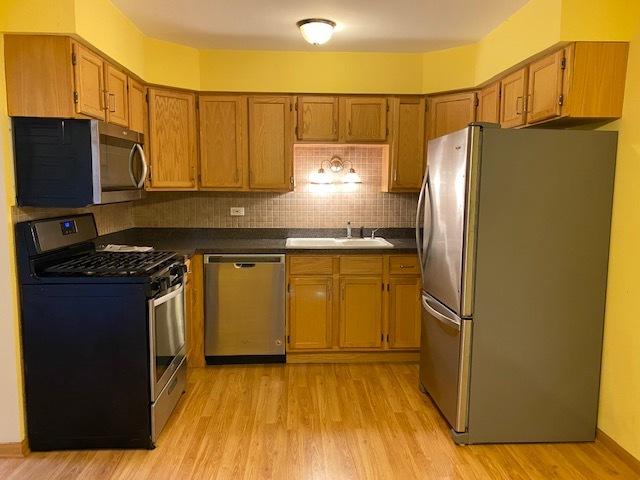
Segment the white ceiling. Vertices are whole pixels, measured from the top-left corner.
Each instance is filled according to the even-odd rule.
[[[274,0],[111,0],[114,4],[146,34],[153,37],[200,48],[231,49],[353,51],[420,52],[452,47],[479,40],[525,4],[526,0]],[[303,40],[295,24],[298,20],[310,17],[329,18],[337,23],[335,35],[327,45],[312,47]]]

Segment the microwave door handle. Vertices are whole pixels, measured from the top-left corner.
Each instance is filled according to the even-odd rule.
[[[134,147],[139,152],[142,163],[142,173],[140,179],[137,184],[137,188],[143,188],[145,182],[148,174],[148,164],[145,153],[142,147],[139,143],[136,143]]]
[[[134,187],[141,188],[143,187],[148,173],[148,166],[143,148],[139,143],[135,143],[131,149],[129,156],[129,172],[130,178]],[[139,180],[136,180],[133,171],[133,161],[136,150],[140,155],[142,167],[142,173]]]
[[[137,187],[138,183],[135,178],[133,170],[133,165],[134,157],[136,150],[136,145],[138,144],[134,144],[131,149],[129,155],[129,159],[128,164],[130,180],[131,180],[132,186]]]

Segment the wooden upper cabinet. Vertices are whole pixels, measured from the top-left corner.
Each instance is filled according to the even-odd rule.
[[[624,95],[629,45],[627,42],[575,42],[564,49],[566,67],[564,71],[562,115],[576,119],[611,119],[621,117]]]
[[[296,103],[297,109],[297,115],[296,136],[298,140],[305,141],[312,141],[329,142],[338,140],[338,97],[332,96],[299,96]]]
[[[69,38],[60,36],[16,35],[5,34],[4,39],[5,71],[6,75],[7,103],[9,116],[25,116],[71,118],[76,116],[74,98],[74,83],[72,59],[72,46]]]
[[[342,132],[341,138],[346,142],[384,142],[387,138],[387,120],[388,102],[386,97],[364,97],[341,97],[340,108],[340,121]]]
[[[373,276],[340,276],[340,328],[339,347],[344,348],[380,348],[382,344],[382,282],[381,277]]]
[[[526,109],[527,85],[527,68],[525,67],[507,76],[501,80],[501,87],[500,123],[503,128],[510,128],[524,125],[526,121]]]
[[[149,96],[149,138],[147,142],[150,152],[150,189],[187,190],[196,190],[196,178],[197,152],[195,98],[193,94],[173,90],[150,88],[148,92]]]
[[[424,161],[425,131],[425,99],[421,97],[401,97],[391,99],[391,121],[392,129],[388,168],[383,173],[383,191],[416,191],[420,189],[425,166]]]
[[[145,93],[143,85],[130,77],[128,80],[128,101],[129,123],[129,129],[141,133],[145,133],[145,110],[146,108]]]
[[[289,337],[288,347],[293,350],[314,349],[326,349],[331,347],[331,331],[333,306],[332,301],[332,291],[333,285],[331,276],[306,276],[302,277],[290,277]]]
[[[530,64],[528,68],[528,92],[526,106],[527,123],[534,123],[561,115],[563,73],[564,61],[564,51],[562,50],[555,53]]]
[[[105,104],[104,63],[102,58],[82,45],[75,43],[73,45],[73,57],[75,84],[75,90],[74,95],[76,102],[76,112],[103,120],[106,120]]]
[[[483,122],[500,124],[500,82],[495,82],[478,91],[477,122]]]
[[[250,189],[263,190],[286,191],[293,189],[293,154],[292,101],[291,97],[285,96],[252,96],[248,98],[249,120],[249,185]]]
[[[126,74],[109,64],[105,64],[106,109],[106,118],[108,122],[124,127],[128,127],[129,123],[128,100],[128,78]]]
[[[476,92],[463,92],[461,93],[449,94],[433,96],[429,98],[428,117],[427,123],[428,129],[428,138],[431,139],[459,130],[465,127],[470,123],[474,122],[476,118]]]
[[[203,95],[199,97],[200,151],[200,187],[208,189],[240,189],[246,186],[245,178],[247,161],[247,99],[243,96]]]
[[[413,276],[392,276],[389,281],[389,348],[395,349],[410,348],[420,348],[420,341],[421,308],[419,299],[421,286],[421,280],[420,276],[411,275]]]

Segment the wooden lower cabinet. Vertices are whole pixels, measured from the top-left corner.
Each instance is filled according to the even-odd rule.
[[[307,360],[346,361],[351,357],[355,361],[366,360],[365,356],[377,351],[379,355],[407,355],[418,350],[420,338],[420,319],[421,311],[419,302],[420,280],[415,254],[385,255],[359,254],[345,255],[303,255],[287,255],[288,289],[287,352],[296,356],[295,361]],[[348,356],[356,353],[357,358]]]
[[[403,276],[391,276],[388,289],[389,297],[389,336],[388,341],[390,349],[419,348],[420,343],[421,310],[419,301],[421,284],[421,280],[420,276],[411,275]]]
[[[333,285],[331,276],[301,276],[299,277],[290,277],[289,284],[289,302],[290,328],[287,340],[289,348],[297,350],[320,349],[326,349],[331,346],[332,302],[332,291]]]
[[[377,276],[357,276],[341,276],[340,281],[340,325],[339,348],[380,348],[383,342],[382,321],[382,278]]]

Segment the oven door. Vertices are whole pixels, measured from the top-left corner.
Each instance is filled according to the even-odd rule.
[[[185,314],[184,285],[180,283],[168,289],[149,301],[148,309],[149,313],[150,366],[151,378],[151,401],[155,402],[170,379],[185,357]]]

